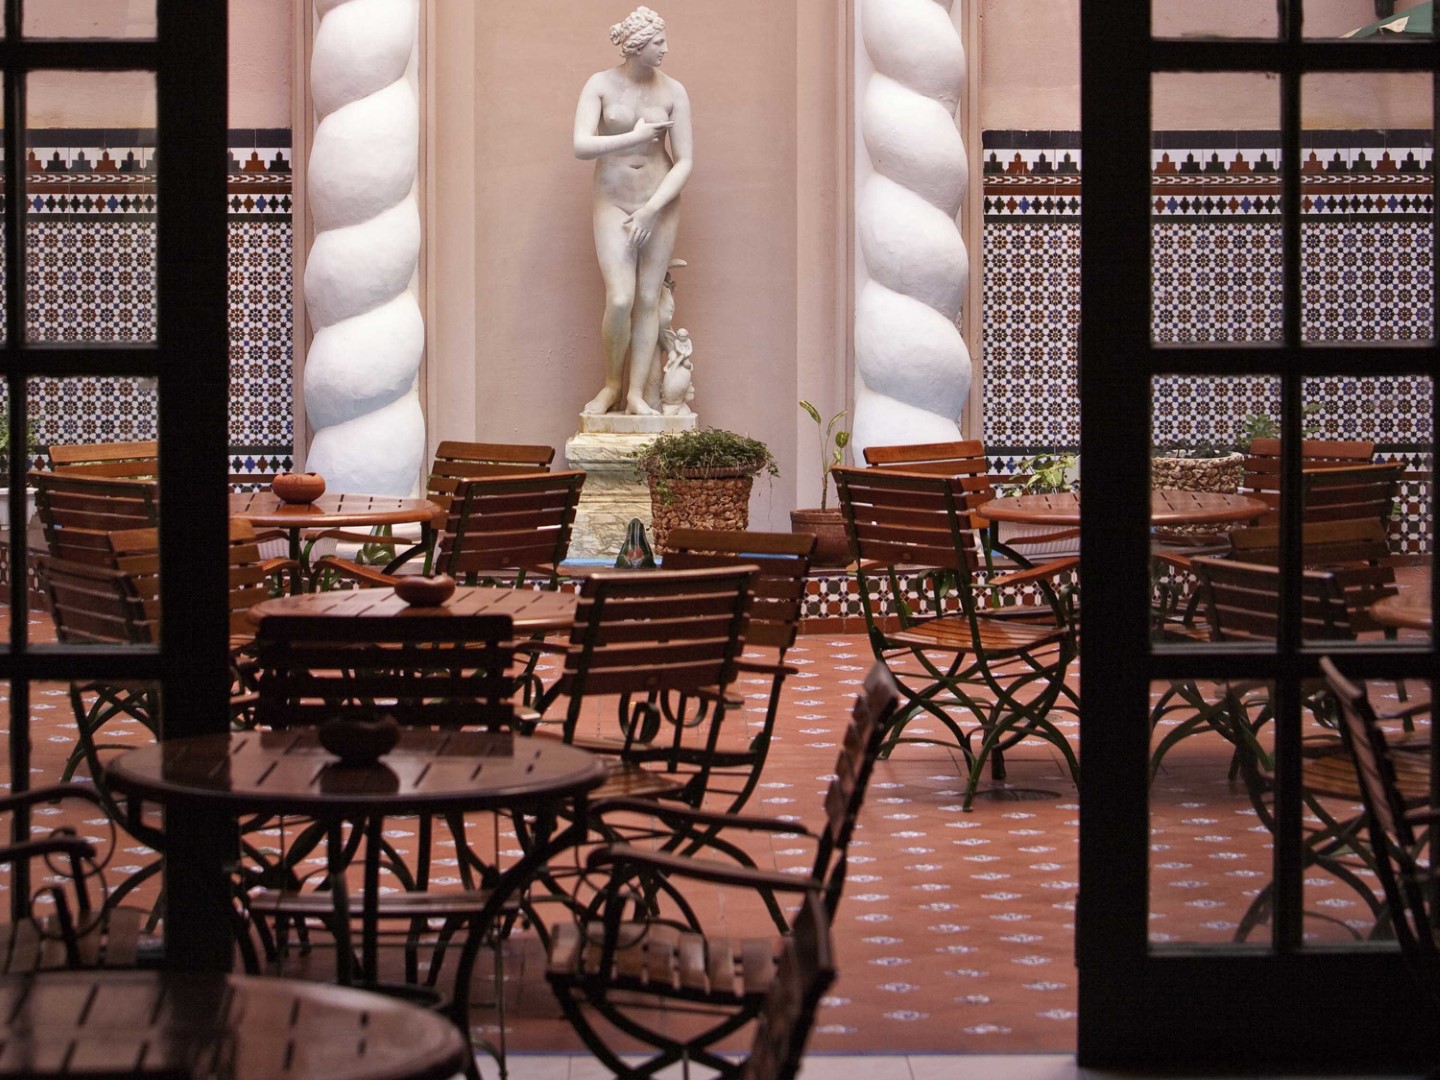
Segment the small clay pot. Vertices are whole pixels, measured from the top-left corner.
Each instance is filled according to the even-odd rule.
[[[455,592],[456,583],[453,577],[447,574],[425,575],[406,575],[399,578],[394,586],[395,595],[409,605],[421,607],[436,607],[441,605]]]
[[[284,502],[294,504],[311,504],[325,492],[326,488],[324,477],[317,473],[280,473],[272,481],[272,492]]]
[[[386,715],[373,720],[364,720],[348,718],[334,718],[322,724],[319,730],[319,739],[323,747],[340,758],[341,765],[351,767],[373,764],[396,745],[400,731],[399,725],[393,716]]]

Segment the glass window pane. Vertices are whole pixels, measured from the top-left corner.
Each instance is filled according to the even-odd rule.
[[[1152,0],[1152,33],[1159,38],[1206,36],[1234,38],[1275,38],[1278,33],[1276,5],[1245,0],[1208,0],[1204,3],[1196,3],[1191,0]]]
[[[1229,342],[1278,340],[1282,332],[1283,245],[1279,217],[1281,188],[1277,82],[1256,72],[1220,75],[1167,74],[1154,77],[1152,125],[1152,336],[1158,342]]]
[[[156,236],[155,81],[151,72],[90,73],[47,71],[29,75],[27,99],[26,256],[26,334],[31,341],[149,342],[156,340]]]
[[[30,37],[67,38],[152,38],[157,34],[155,0],[28,0],[24,9],[23,33]]]
[[[1432,82],[1428,75],[1397,73],[1312,74],[1303,80],[1302,185],[1302,319],[1305,341],[1405,341],[1434,337],[1432,196],[1429,188],[1433,139]]]
[[[107,644],[149,644],[159,639],[157,598],[160,562],[156,547],[160,505],[156,390],[153,380],[99,377],[34,378],[26,385],[37,467],[28,477],[36,508],[28,536],[33,558],[42,555],[130,573],[130,583],[102,581],[90,595],[73,589],[65,593],[41,571],[36,575],[41,594],[35,611],[44,612],[51,625],[36,627],[37,641],[53,631],[63,642],[82,644],[93,639],[84,627],[87,604],[109,605],[115,630],[101,641]],[[138,610],[119,602],[119,596],[130,595],[142,606]]]
[[[1151,689],[1150,884],[1150,940],[1153,944],[1250,942],[1268,944],[1268,896],[1272,872],[1273,841],[1268,824],[1271,812],[1263,774],[1268,761],[1270,685],[1209,679],[1154,682]],[[1241,723],[1260,730],[1252,745],[1263,750],[1262,758],[1248,753],[1242,760],[1242,783],[1229,778],[1236,755],[1234,732]]]

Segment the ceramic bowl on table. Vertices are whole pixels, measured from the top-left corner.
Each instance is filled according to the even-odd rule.
[[[411,575],[401,576],[394,585],[394,593],[408,605],[420,607],[439,607],[455,592],[456,583],[453,577],[447,574],[435,575]]]
[[[280,473],[274,479],[271,486],[272,492],[284,502],[292,504],[310,504],[324,494],[326,487],[324,477],[317,473]]]

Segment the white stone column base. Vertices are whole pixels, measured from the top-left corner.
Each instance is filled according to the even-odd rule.
[[[568,467],[585,471],[587,475],[573,530],[569,553],[571,558],[616,558],[624,541],[629,522],[640,517],[649,533],[651,527],[650,497],[647,483],[635,477],[632,453],[654,439],[654,433],[640,434],[609,433],[595,434],[581,432],[566,440],[565,451]]]

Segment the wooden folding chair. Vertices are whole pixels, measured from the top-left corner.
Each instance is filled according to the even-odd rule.
[[[41,522],[49,553],[56,558],[107,565],[111,560],[107,534],[115,530],[157,526],[159,514],[159,483],[152,479],[95,476],[82,473],[31,471],[28,482],[35,488],[36,513]]]
[[[1049,714],[1076,709],[1073,694],[1065,685],[1065,674],[1077,650],[1073,629],[1045,565],[987,580],[983,598],[975,588],[976,531],[984,527],[983,501],[965,477],[910,473],[877,468],[838,468],[833,471],[858,564],[857,573],[872,649],[893,673],[907,701],[887,733],[886,752],[904,742],[943,742],[944,736],[904,734],[907,726],[923,713],[938,722],[965,756],[969,769],[964,805],[969,810],[987,759],[997,780],[1004,777],[1002,752],[1029,735],[1042,738],[1062,753],[1073,775],[1079,775],[1075,753]],[[1044,605],[985,606],[1005,584],[1037,586]],[[975,725],[967,730],[955,713],[972,715]],[[886,597],[893,598],[895,628],[886,609]]]
[[[1440,987],[1436,980],[1437,939],[1434,909],[1436,890],[1433,839],[1429,864],[1418,858],[1420,836],[1440,828],[1440,808],[1430,805],[1416,806],[1402,794],[1398,777],[1413,754],[1397,755],[1368,700],[1364,687],[1345,678],[1329,657],[1321,657],[1320,666],[1328,687],[1340,705],[1340,734],[1358,778],[1375,871],[1384,893],[1390,926],[1417,979],[1435,1004],[1440,1004]]]
[[[457,614],[448,610],[411,608],[387,619],[316,615],[271,615],[260,621],[255,640],[258,692],[254,715],[257,726],[281,729],[342,718],[370,719],[391,715],[402,725],[447,729],[480,728],[502,734],[513,732],[517,719],[509,699],[512,625],[509,616]],[[378,918],[395,930],[405,947],[405,980],[420,983],[420,951],[429,949],[424,986],[435,988],[457,935],[479,935],[492,947],[500,1034],[497,1058],[505,1062],[502,928],[478,922],[497,869],[477,856],[467,841],[464,815],[452,814],[443,818],[455,845],[461,888],[441,890],[430,885],[434,842],[433,819],[419,818],[414,865],[408,865],[384,837],[382,820],[355,820],[345,848],[350,862],[362,856],[361,844],[375,845],[382,864],[400,887],[379,897]],[[278,949],[284,949],[283,927],[292,920],[337,931],[327,869],[314,880],[251,890],[246,901],[253,917],[276,920],[281,929]],[[475,950],[462,947],[446,1009],[455,1017],[466,1017]],[[300,831],[281,859],[281,881],[323,840],[323,826],[311,825]]]
[[[735,664],[742,680],[746,675],[769,676],[770,684],[764,719],[757,723],[743,721],[735,764],[712,771],[707,793],[713,804],[723,805],[729,813],[744,807],[758,782],[771,744],[785,678],[797,671],[784,660],[797,635],[805,594],[807,577],[816,542],[812,534],[725,531],[678,528],[669,533],[669,550],[663,559],[666,570],[751,564],[759,570],[753,581],[750,612],[746,632],[746,649],[764,649],[761,660],[745,655]]]
[[[866,465],[899,471],[966,478],[966,489],[971,492],[977,506],[995,496],[995,483],[1023,481],[1027,477],[992,473],[983,443],[979,440],[960,440],[954,442],[865,447],[864,454]],[[1054,530],[1007,538],[1000,553],[1029,566],[1039,547],[1074,541],[1078,544],[1079,528],[1058,528]],[[1079,561],[1071,558],[1059,560],[1046,556],[1042,560],[1051,565],[1053,574],[1074,569]],[[998,530],[980,534],[989,549],[999,544]]]
[[[714,1045],[772,1007],[777,978],[783,978],[784,947],[777,953],[775,937],[708,933],[682,890],[689,882],[755,891],[767,902],[775,891],[802,893],[802,908],[792,923],[771,906],[778,928],[802,948],[808,922],[819,916],[832,923],[844,888],[848,847],[886,728],[902,698],[886,668],[877,662],[856,702],[824,801],[825,825],[816,835],[787,820],[729,816],[726,828],[765,833],[804,833],[815,842],[815,860],[809,876],[776,873],[713,858],[693,858],[621,844],[598,849],[586,859],[589,872],[608,875],[589,910],[576,921],[554,926],[547,977],[568,1019],[595,1055],[619,1075],[650,1076],[674,1062],[695,1062],[731,1075],[735,1067],[715,1052]],[[704,1019],[703,1026],[687,1025],[683,1036],[653,1018],[666,1001]],[[653,1048],[651,1056],[638,1065],[624,1062],[608,1031],[616,1030]],[[664,816],[694,820],[696,811],[676,808],[659,811]],[[769,1029],[756,1040],[770,1040],[778,1034]]]
[[[427,479],[425,496],[439,508],[441,515],[436,522],[437,530],[446,528],[452,517],[451,512],[460,484],[469,479],[548,472],[555,453],[554,448],[544,445],[488,443],[444,440],[438,447]],[[363,544],[362,549],[383,554],[374,561],[383,564],[392,562],[400,542],[388,535],[375,535],[344,530],[329,530],[324,535],[339,541]],[[333,569],[344,572],[356,563],[342,559]],[[426,552],[427,571],[434,565],[431,561],[432,553]],[[441,567],[435,572],[452,572]],[[446,542],[443,533],[439,543]]]

